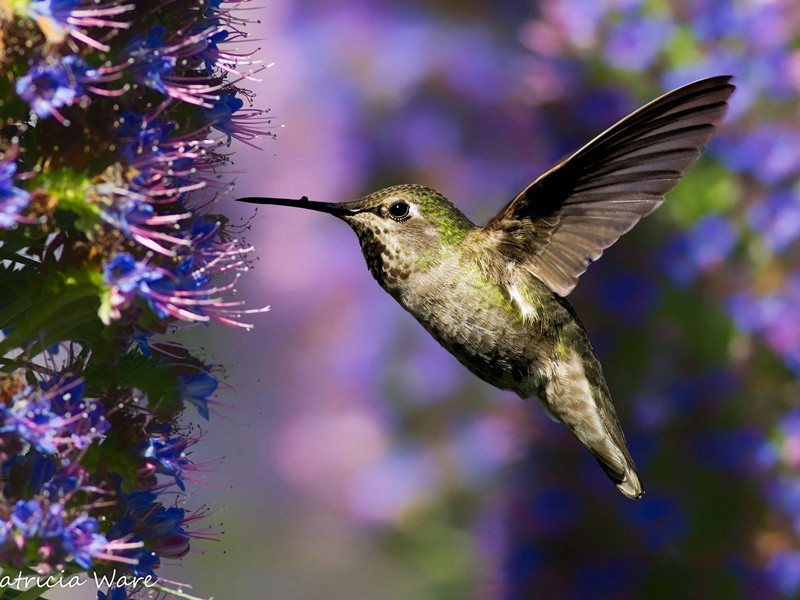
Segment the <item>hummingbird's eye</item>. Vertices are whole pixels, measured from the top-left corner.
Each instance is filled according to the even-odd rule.
[[[390,215],[395,219],[403,219],[409,215],[410,208],[408,204],[404,202],[396,202],[390,206],[389,211]]]

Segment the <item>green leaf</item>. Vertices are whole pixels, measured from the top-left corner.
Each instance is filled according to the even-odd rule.
[[[101,328],[97,313],[100,295],[103,289],[101,273],[86,269],[72,269],[64,272],[54,270],[45,275],[38,273],[28,276],[23,282],[5,273],[9,278],[7,289],[2,294],[6,299],[10,296],[14,299],[0,309],[0,328],[11,329],[0,343],[0,356],[14,348],[32,345],[34,350],[41,350],[57,342],[66,340],[89,341],[96,338]]]
[[[676,223],[684,227],[692,224],[705,215],[711,213],[725,212],[739,204],[740,189],[732,174],[715,162],[701,160],[679,183],[669,194],[664,206]]]
[[[183,406],[179,394],[179,378],[172,365],[166,364],[157,356],[148,357],[135,350],[122,356],[113,364],[91,360],[85,371],[85,376],[88,384],[101,390],[113,387],[138,389],[147,396],[149,407],[158,418],[169,418],[182,410]]]
[[[30,189],[42,188],[56,199],[58,203],[58,209],[70,212],[77,216],[73,225],[91,239],[101,221],[100,217],[101,211],[99,205],[90,201],[88,197],[88,193],[93,185],[88,173],[77,173],[68,169],[64,169],[57,171],[46,171],[31,180]]]
[[[669,63],[673,67],[679,67],[685,65],[699,62],[702,58],[702,54],[691,28],[687,26],[677,27],[677,31],[665,46],[664,51]]]

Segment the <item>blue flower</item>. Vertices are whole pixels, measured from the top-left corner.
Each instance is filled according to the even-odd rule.
[[[236,132],[236,126],[232,119],[235,113],[243,107],[244,102],[233,94],[221,94],[218,100],[214,101],[212,108],[206,110],[204,116],[208,123],[215,128],[227,135],[227,145],[231,144],[232,137]]]
[[[789,550],[781,550],[772,556],[768,562],[767,569],[782,593],[788,596],[794,597],[800,590],[800,552]]]
[[[129,235],[131,230],[130,224],[146,224],[149,219],[155,214],[155,209],[153,205],[148,202],[138,199],[126,199],[117,203],[111,207],[105,208],[101,214],[102,218],[113,225],[122,232]]]
[[[690,284],[701,274],[722,263],[733,249],[739,237],[736,227],[729,219],[720,215],[709,215],[699,220],[688,233],[675,238],[665,249],[662,259],[669,274],[675,283],[685,286]]]
[[[760,334],[769,346],[782,357],[787,366],[800,376],[800,314],[796,308],[800,302],[800,272],[787,277],[783,288],[760,297],[749,290],[733,294],[728,299],[727,308],[733,319],[736,326],[743,332]]]
[[[87,477],[85,470],[78,463],[72,463],[67,466],[58,470],[48,482],[44,484],[43,491],[47,493],[51,499],[63,498],[71,495],[80,488]]]
[[[608,34],[604,50],[605,57],[610,64],[618,68],[639,72],[647,69],[653,64],[665,42],[671,35],[674,29],[674,24],[664,18],[654,17],[638,17],[622,20],[612,26]]]
[[[175,289],[184,290],[201,290],[209,285],[211,281],[211,277],[208,271],[197,267],[194,258],[189,257],[180,262],[175,272],[177,279],[173,284]]]
[[[39,530],[43,515],[42,507],[37,499],[24,500],[20,499],[14,505],[11,515],[11,522],[20,532],[24,537],[29,538],[34,537]]]
[[[210,35],[206,36],[206,47],[198,53],[203,60],[207,71],[210,75],[213,74],[218,62],[218,55],[219,51],[218,44],[225,41],[231,33],[224,29],[220,29]]]
[[[139,349],[145,357],[151,357],[152,353],[149,344],[149,339],[154,334],[137,328],[131,337],[131,340],[137,344]]]
[[[11,530],[12,526],[10,522],[4,519],[0,518],[0,547],[4,544]]]
[[[214,241],[219,229],[218,225],[203,218],[193,221],[191,229],[191,240],[196,251],[206,250],[210,248]]]
[[[190,375],[181,375],[180,380],[179,393],[182,400],[192,403],[197,409],[199,414],[207,420],[209,417],[208,406],[207,402],[209,397],[217,388],[219,382],[208,373],[203,371]]]
[[[64,124],[69,124],[58,109],[64,106],[69,106],[85,95],[82,83],[90,79],[90,72],[87,66],[79,57],[72,55],[67,55],[54,62],[38,64],[30,69],[26,75],[18,79],[15,85],[16,93],[30,104],[32,110],[40,117],[44,118],[52,115]]]
[[[27,5],[28,12],[30,16],[46,22],[46,26],[41,28],[46,38],[55,43],[62,43],[61,34],[67,33],[75,39],[97,50],[108,52],[111,48],[89,35],[86,30],[96,30],[100,28],[123,29],[128,27],[130,23],[115,20],[119,16],[136,8],[135,3],[125,4],[114,1],[104,5],[99,1],[91,3],[80,2],[80,0],[35,0]],[[61,32],[56,31],[60,28]]]
[[[15,225],[19,219],[18,214],[27,207],[30,201],[30,194],[26,191],[14,186],[14,177],[17,167],[15,163],[11,162],[0,161],[0,228],[8,229]]]
[[[0,433],[14,433],[31,444],[39,451],[50,454],[56,453],[57,449],[55,437],[63,426],[63,419],[51,411],[50,402],[29,386],[14,396],[12,406],[0,405],[0,416],[3,424],[0,428]]]
[[[266,134],[271,120],[264,115],[265,111],[253,108],[243,109],[244,102],[233,94],[220,94],[219,97],[207,100],[208,108],[202,115],[206,123],[221,132],[227,135],[226,143],[229,147],[233,138],[253,147],[259,148],[251,142],[256,138]]]
[[[41,521],[40,535],[46,538],[60,536],[63,531],[63,516],[64,508],[60,503],[54,502],[49,507]]]
[[[800,233],[800,194],[793,190],[779,190],[761,201],[754,204],[748,212],[747,216],[749,225],[761,234],[762,238],[771,249],[780,251],[796,239]]]
[[[160,556],[154,551],[143,548],[134,553],[132,558],[136,559],[137,563],[133,568],[134,575],[140,577],[145,577],[147,576],[156,577],[154,569],[160,567]]]
[[[717,152],[730,169],[750,174],[764,184],[775,185],[796,178],[800,170],[800,149],[796,143],[796,133],[791,124],[772,121],[756,127],[736,137],[729,136],[724,143],[714,146]]]
[[[49,411],[61,418],[59,425],[61,436],[69,435],[71,444],[78,448],[85,448],[97,437],[103,435],[110,427],[105,418],[105,409],[100,401],[83,399],[85,383],[77,378],[59,376],[40,384],[41,389],[46,392],[46,397],[49,402]]]
[[[76,8],[79,0],[36,0],[29,3],[28,8],[33,14],[51,18],[65,27],[69,25],[68,20],[72,11]]]
[[[167,508],[160,506],[158,510],[150,512],[146,520],[138,524],[139,531],[145,530],[147,537],[157,538],[178,533],[185,533],[181,526],[186,514],[186,510],[178,507],[171,507]]]
[[[131,67],[134,78],[144,85],[163,94],[185,102],[206,108],[211,108],[211,101],[215,100],[218,92],[223,86],[212,76],[200,73],[190,68],[186,68],[187,64],[192,65],[199,56],[200,51],[208,46],[208,37],[210,30],[202,29],[177,41],[173,45],[165,44],[164,40],[165,28],[157,24],[147,35],[135,37],[129,41],[124,50],[132,60]]]
[[[98,590],[97,595],[97,600],[127,600],[129,596],[125,587],[118,586],[111,590],[110,590],[108,594]]]
[[[151,491],[134,491],[127,493],[123,492],[118,486],[117,490],[117,494],[121,502],[128,511],[137,511],[149,506],[156,501],[157,495]]]
[[[162,153],[158,145],[167,138],[174,125],[159,119],[148,119],[132,111],[126,109],[119,118],[116,132],[119,137],[124,140],[123,152],[127,160],[132,163],[139,154],[153,152]]]
[[[92,557],[102,553],[108,544],[107,538],[99,532],[99,524],[96,519],[86,516],[80,516],[65,527],[62,533],[62,542],[65,550],[74,556],[75,562],[86,570],[92,566]]]
[[[177,59],[163,48],[163,39],[165,32],[165,28],[161,26],[155,26],[147,36],[137,36],[131,39],[124,50],[133,61],[132,67],[135,78],[146,86],[163,93],[168,93],[165,85],[164,78],[173,72]]]
[[[186,437],[178,436],[168,437],[159,435],[151,438],[142,444],[139,451],[142,457],[147,459],[152,469],[157,473],[172,476],[180,489],[185,491],[185,486],[181,478],[183,470],[189,463],[185,455],[185,451],[189,443]]]
[[[146,300],[158,315],[163,318],[168,314],[159,308],[153,301],[150,284],[164,278],[164,273],[136,260],[130,253],[118,253],[103,265],[103,274],[106,282],[113,290],[112,306],[126,305],[132,301],[134,297],[139,296]]]
[[[57,466],[56,462],[47,456],[33,449],[25,457],[30,469],[28,480],[29,485],[34,493],[39,493],[46,484],[51,481],[55,474]]]

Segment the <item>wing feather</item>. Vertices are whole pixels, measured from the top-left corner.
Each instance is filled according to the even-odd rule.
[[[564,161],[534,181],[489,222],[485,229],[498,232],[502,251],[563,297],[569,294],[588,265],[599,258],[604,250],[663,202],[663,197],[699,158],[701,148],[708,142],[725,113],[728,99],[734,90],[730,76],[719,76],[698,81],[669,92],[641,108],[608,129]]]

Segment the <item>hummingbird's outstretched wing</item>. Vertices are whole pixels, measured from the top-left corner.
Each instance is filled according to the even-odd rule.
[[[577,283],[578,278],[603,252],[642,218],[661,204],[664,195],[699,158],[701,148],[708,142],[726,111],[727,101],[734,89],[730,76],[718,76],[694,82],[665,94],[629,115],[534,181],[489,222],[485,229],[500,233],[500,249],[562,297],[568,295]]]

